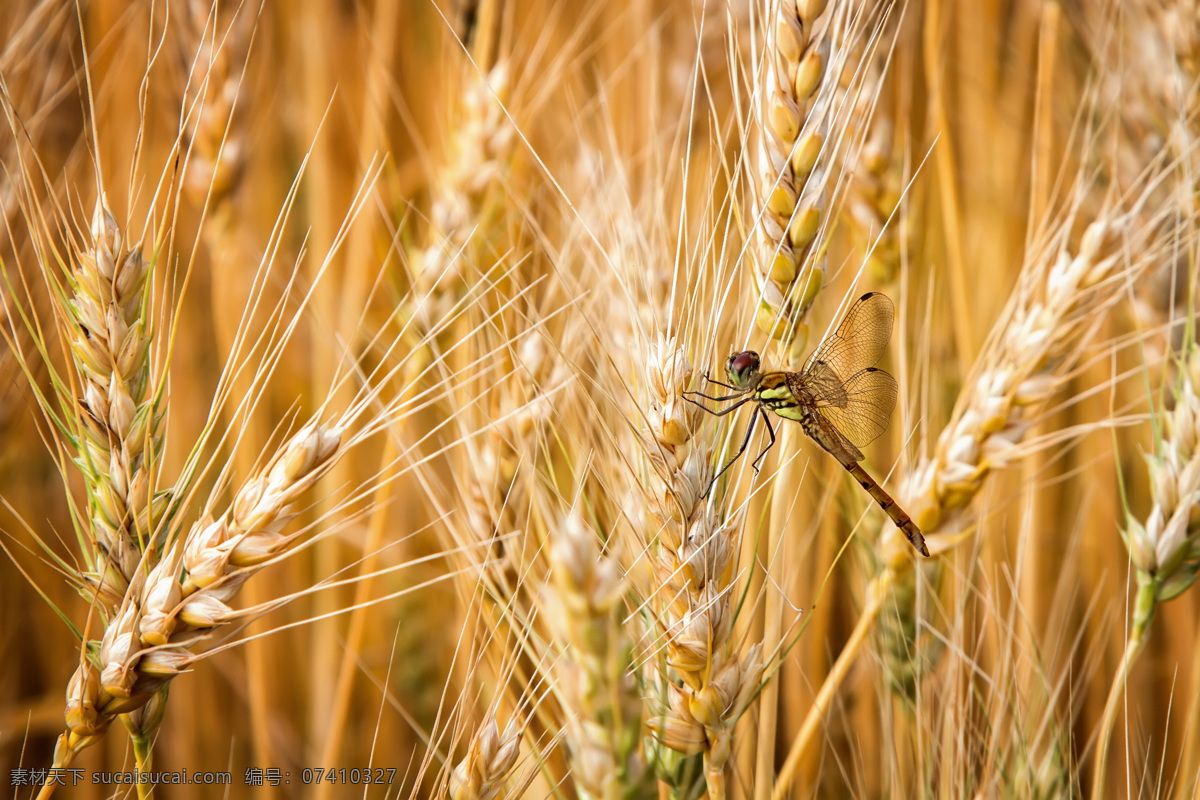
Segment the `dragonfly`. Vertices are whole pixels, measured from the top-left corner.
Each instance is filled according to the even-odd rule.
[[[888,296],[873,291],[860,297],[851,307],[835,332],[820,343],[799,371],[762,371],[759,353],[748,350],[729,356],[725,369],[728,384],[705,376],[710,383],[732,390],[732,394],[714,396],[695,391],[684,392],[684,397],[715,416],[726,416],[748,403],[756,404],[741,448],[713,479],[708,490],[746,451],[758,417],[766,424],[770,441],[751,464],[754,471],[777,440],[767,409],[782,418],[798,422],[805,434],[832,455],[877,503],[922,555],[931,556],[920,529],[900,506],[858,463],[865,457],[860,449],[879,437],[887,427],[899,393],[894,376],[873,366],[880,360],[890,340],[895,310]],[[693,399],[693,395],[715,402],[738,401],[720,410],[713,410]]]

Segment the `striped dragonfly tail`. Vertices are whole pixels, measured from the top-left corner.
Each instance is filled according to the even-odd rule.
[[[904,534],[912,546],[927,558],[930,554],[921,531],[908,515],[891,497],[857,462],[851,461],[842,464],[851,475],[872,497],[881,508]]]

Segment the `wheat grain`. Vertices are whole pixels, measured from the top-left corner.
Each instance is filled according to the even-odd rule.
[[[504,796],[505,782],[517,761],[522,728],[517,719],[511,719],[501,734],[494,715],[490,715],[472,739],[466,755],[451,772],[448,781],[448,793],[451,800],[492,800]]]

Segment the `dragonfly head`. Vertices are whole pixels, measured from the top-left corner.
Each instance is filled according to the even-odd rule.
[[[750,391],[756,387],[761,377],[759,354],[753,351],[743,351],[729,357],[726,366],[726,375],[731,385],[741,391]]]

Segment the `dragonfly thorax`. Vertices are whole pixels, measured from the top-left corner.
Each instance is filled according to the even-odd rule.
[[[760,377],[754,391],[754,397],[762,406],[782,417],[804,423],[808,418],[808,412],[812,402],[811,396],[800,381],[795,380],[796,374],[784,372],[770,372]]]

